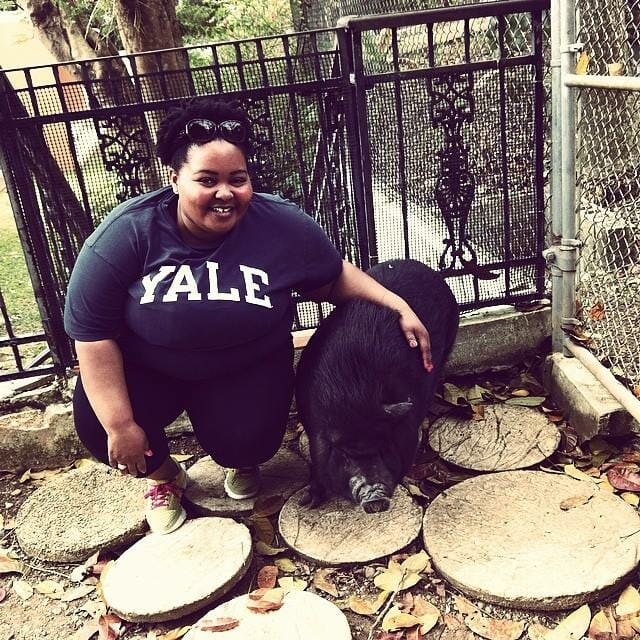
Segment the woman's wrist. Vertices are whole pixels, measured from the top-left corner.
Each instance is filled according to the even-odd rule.
[[[405,314],[409,311],[411,311],[411,309],[407,302],[401,297],[391,291],[387,290],[387,293],[383,297],[382,301],[382,305],[387,307],[395,311],[401,315],[401,316]]]

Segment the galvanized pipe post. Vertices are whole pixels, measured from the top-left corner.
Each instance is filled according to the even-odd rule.
[[[578,260],[578,250],[580,243],[576,238],[576,88],[564,84],[564,78],[575,70],[575,54],[580,51],[581,45],[576,42],[575,0],[560,0],[560,29],[561,33],[560,64],[562,115],[561,121],[562,195],[562,238],[556,257],[556,264],[562,272],[562,309],[561,328],[566,331],[573,331],[579,323],[576,317],[576,272]],[[571,353],[565,346],[564,354],[570,358]]]
[[[551,98],[552,120],[551,143],[551,246],[543,253],[550,268],[552,277],[552,343],[553,353],[563,351],[564,334],[562,326],[562,304],[563,274],[557,263],[557,256],[562,238],[562,108],[560,56],[561,39],[560,8],[561,0],[551,0],[550,16],[551,20]]]

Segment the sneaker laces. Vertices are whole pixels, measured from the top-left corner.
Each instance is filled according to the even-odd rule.
[[[171,482],[151,485],[144,494],[144,498],[151,498],[151,509],[166,507],[168,506],[172,495],[180,501],[182,491]]]

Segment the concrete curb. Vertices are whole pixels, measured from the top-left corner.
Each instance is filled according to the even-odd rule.
[[[640,426],[620,404],[590,372],[575,358],[568,358],[558,353],[547,357],[544,374],[545,384],[551,391],[552,398],[562,410],[569,423],[577,430],[581,443],[598,435],[618,435],[631,431],[640,432]]]
[[[510,307],[500,307],[475,313],[462,319],[453,351],[445,369],[445,375],[461,375],[514,366],[526,357],[536,353],[542,342],[551,335],[551,311],[549,307],[529,312],[519,312]],[[313,333],[313,329],[294,332],[294,345],[296,349],[296,364],[302,350]]]

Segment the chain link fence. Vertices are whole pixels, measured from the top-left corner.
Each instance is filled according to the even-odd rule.
[[[611,368],[612,372],[637,389],[640,384],[640,151],[639,143],[640,93],[616,89],[582,88],[578,98],[576,147],[578,234],[582,247],[578,268],[577,315],[590,337],[589,346],[603,363]],[[605,76],[637,76],[640,72],[640,0],[579,0],[576,5],[578,40],[584,45],[578,64],[578,73]]]

